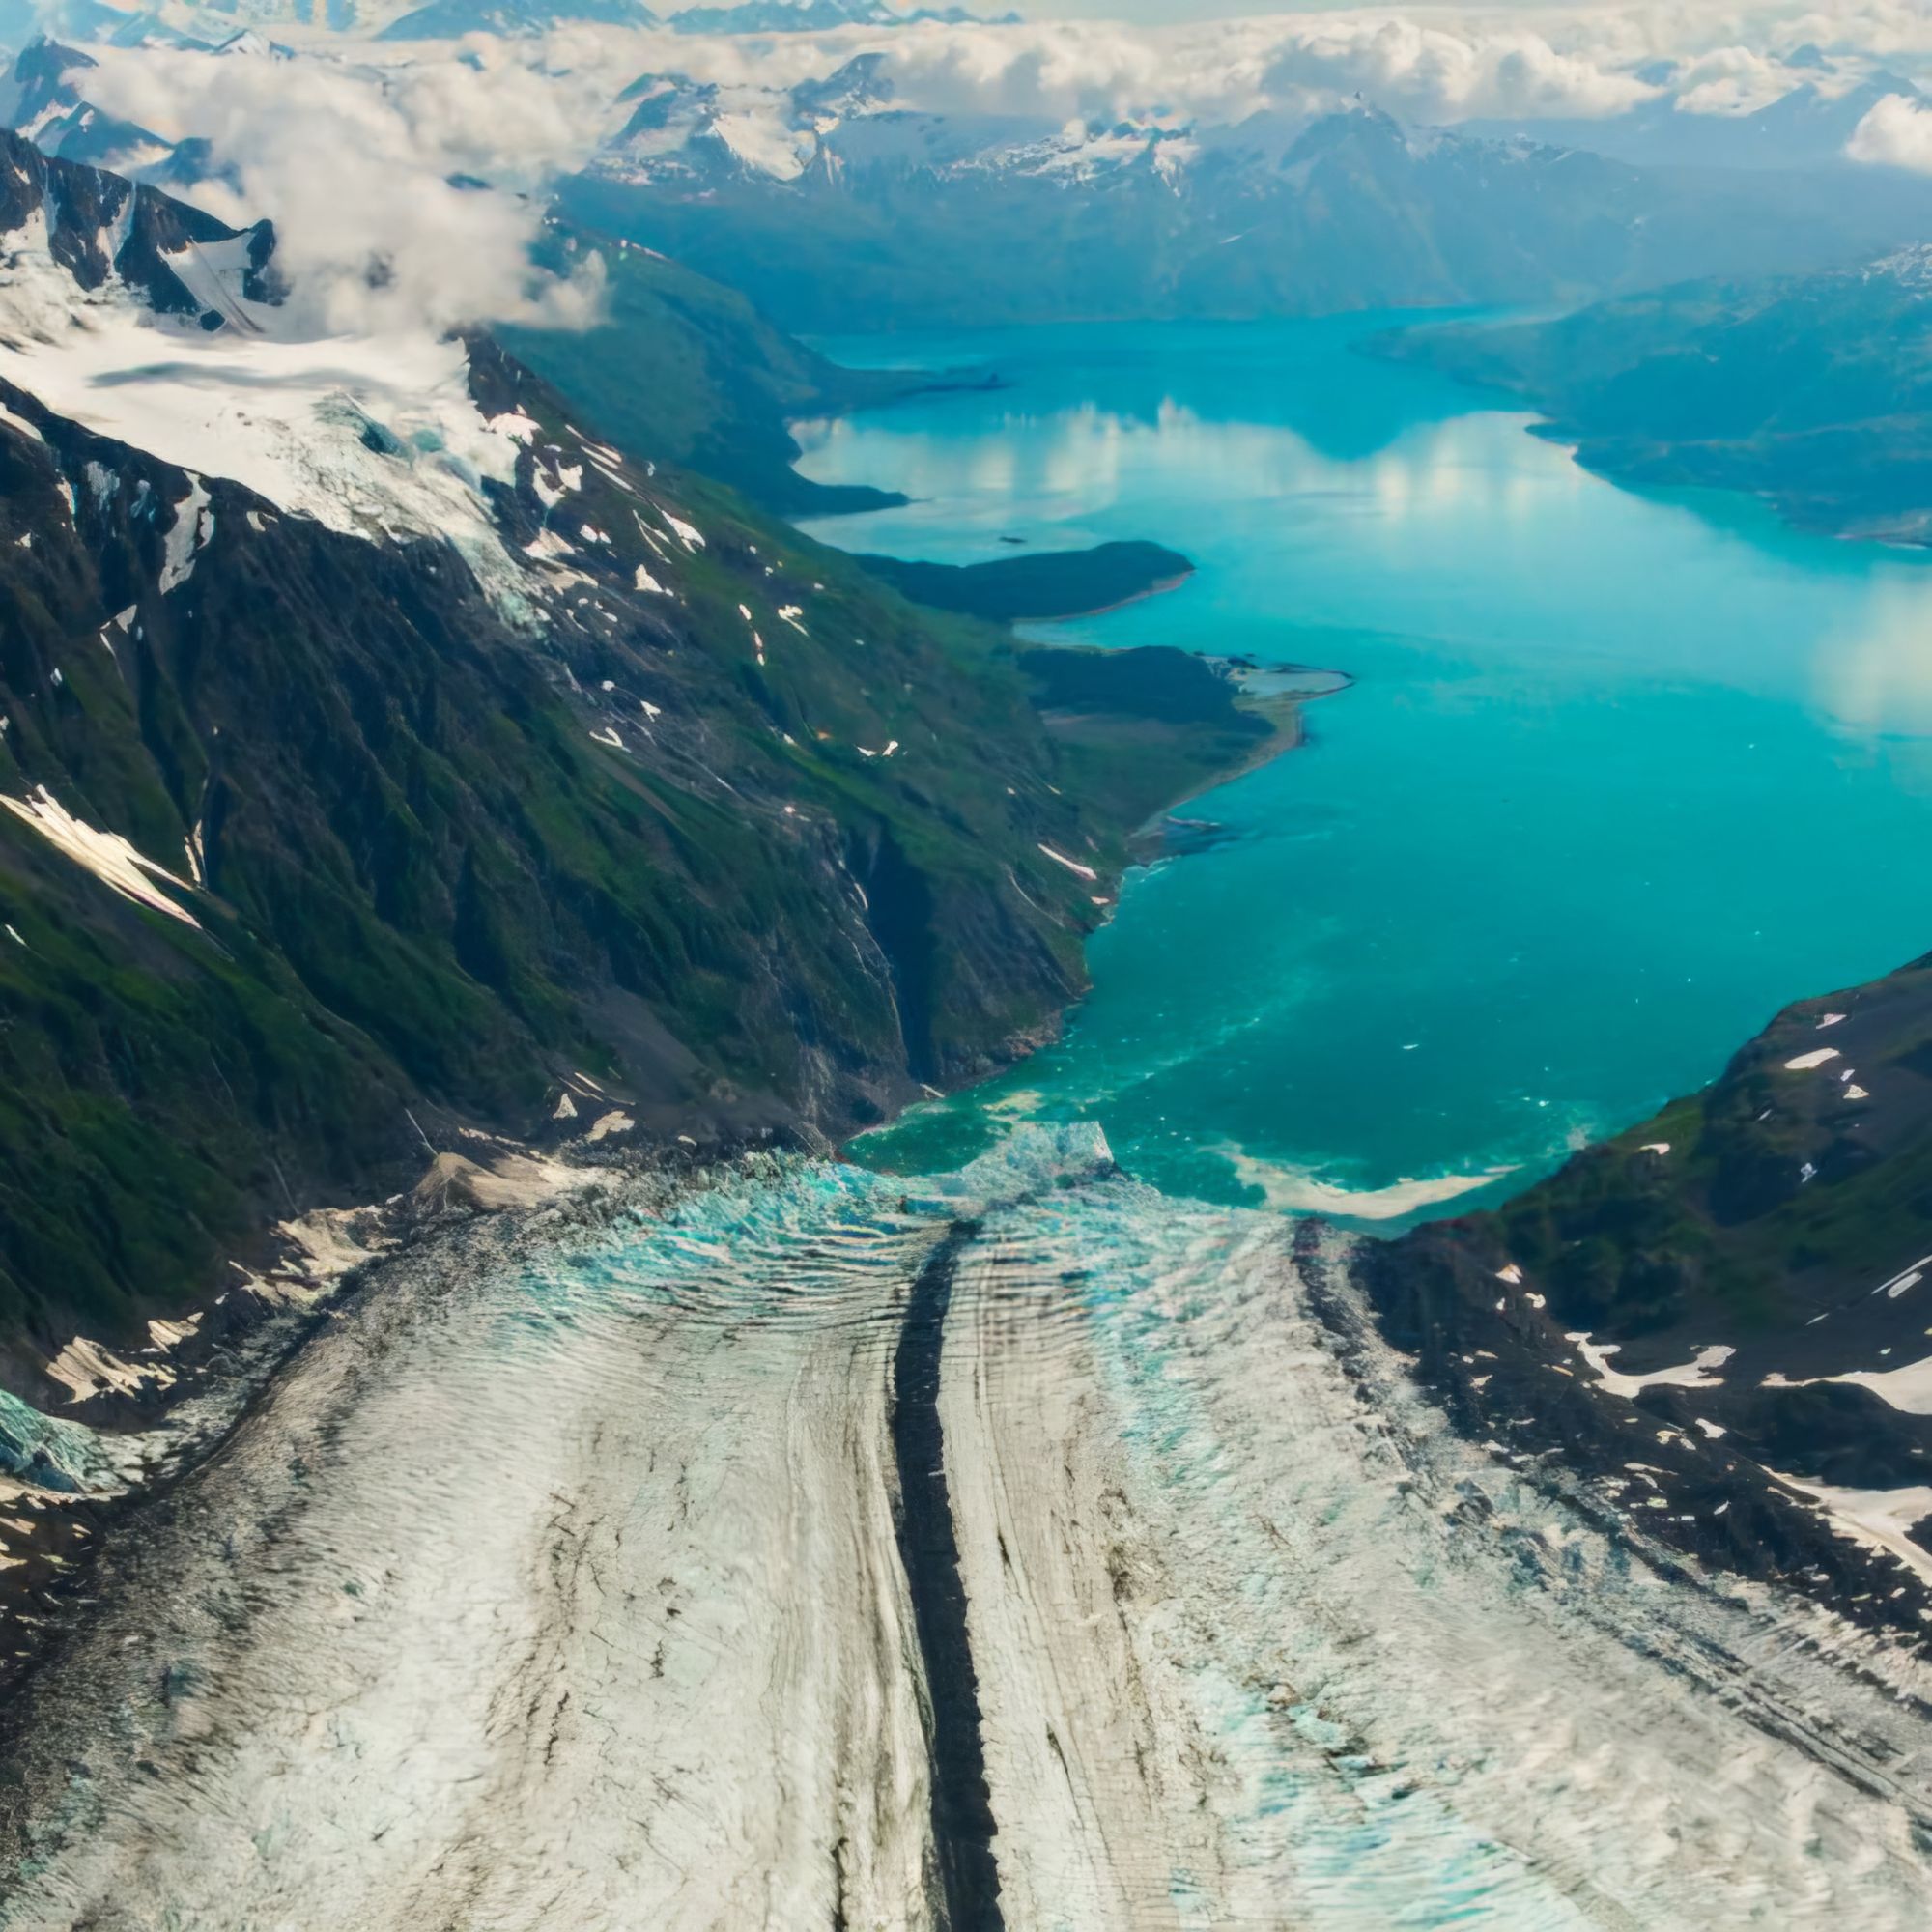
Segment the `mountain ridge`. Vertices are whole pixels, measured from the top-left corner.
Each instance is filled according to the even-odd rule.
[[[1759,496],[1799,526],[1840,535],[1916,544],[1932,543],[1932,247],[1919,243],[1845,269],[1805,275],[1691,282],[1595,305],[1549,323],[1426,327],[1385,336],[1368,345],[1371,353],[1431,366],[1463,381],[1520,397],[1547,418],[1542,433],[1575,446],[1579,463],[1632,485],[1713,488]]]
[[[304,458],[290,468],[261,389],[248,389],[252,442],[221,429],[219,386],[151,375],[134,390],[70,365],[125,338],[142,370],[168,345],[188,376],[305,350],[274,335],[272,235],[232,230],[10,136],[1,148],[14,264],[0,296],[61,326],[16,337],[0,367],[0,593],[16,615],[0,661],[0,1384],[63,1403],[43,1368],[76,1332],[112,1344],[208,1293],[226,1261],[300,1208],[377,1200],[419,1171],[423,1135],[583,1133],[550,1124],[587,1079],[625,1135],[719,1147],[750,1134],[845,1134],[934,1085],[975,1079],[1039,1040],[1084,985],[1082,941],[1101,922],[1135,822],[1226,767],[1227,722],[1180,739],[1154,774],[1128,758],[1103,807],[1083,806],[1002,632],[920,610],[705,478],[609,445],[484,333],[434,345],[434,404],[361,375],[331,343],[329,386],[276,397]],[[156,384],[204,409],[253,485],[183,463],[168,440],[212,435],[200,418],[154,412]],[[130,392],[162,447],[144,448],[67,412],[125,420]],[[85,245],[105,208],[129,215],[115,255]]]
[[[645,74],[625,91],[632,117],[584,170],[561,184],[558,201],[571,217],[737,283],[776,322],[806,332],[1037,321],[1291,315],[1387,307],[1564,303],[1719,268],[1739,273],[1827,265],[1889,245],[1932,224],[1932,187],[1902,176],[1868,181],[1645,169],[1560,144],[1406,127],[1373,106],[1264,112],[1230,127],[1174,118],[1056,124],[1047,117],[941,115],[906,105],[884,57],[862,55],[830,77],[784,90]]]

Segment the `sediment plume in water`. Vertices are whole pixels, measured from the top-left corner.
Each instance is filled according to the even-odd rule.
[[[1033,1131],[959,1177],[912,1184],[825,1163],[727,1179],[667,1209],[479,1268],[404,1264],[309,1348],[218,1455],[113,1539],[91,1617],[39,1679],[7,1796],[0,1925],[12,1928],[483,1927],[1390,1927],[1921,1926],[1932,1884],[1922,1832],[1932,1800],[1920,1665],[1846,1670],[1829,1615],[1744,1584],[1679,1580],[1443,1424],[1350,1298],[1341,1246],[1298,1258],[1290,1223],[1168,1199],[1114,1172],[1096,1136]]]

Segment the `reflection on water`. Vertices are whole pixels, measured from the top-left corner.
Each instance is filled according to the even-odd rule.
[[[1917,1667],[1866,1651],[1894,1686],[1862,1688],[1823,1660],[1838,1639],[1819,1613],[1662,1581],[1641,1551],[1444,1433],[1327,1269],[1314,1283],[1276,1218],[1173,1203],[1114,1172],[1093,1137],[1020,1135],[969,1174],[903,1186],[843,1167],[768,1169],[545,1251],[407,1270],[351,1309],[214,1463],[112,1548],[99,1620],[51,1679],[4,1810],[32,1851],[0,1895],[0,1924],[13,1928],[762,1926],[939,1924],[952,1813],[935,1803],[940,1676],[969,1673],[999,1917],[1012,1928],[1781,1925],[1917,1926],[1928,1875],[1914,1826],[1928,1800]],[[950,1657],[903,1559],[916,1486],[937,1471],[964,1610]],[[942,1249],[952,1269],[928,1388],[937,1451],[907,1467],[907,1309]]]
[[[996,366],[1009,389],[925,397],[808,433],[805,469],[821,479],[895,485],[916,499],[899,510],[821,524],[818,533],[850,547],[962,561],[1011,553],[1005,536],[1045,546],[1151,536],[1188,553],[1201,568],[1176,594],[1043,634],[1080,643],[1179,645],[1340,668],[1355,682],[1310,711],[1311,747],[1187,808],[1234,836],[1133,881],[1090,954],[1097,987],[1065,1043],[995,1086],[861,1144],[866,1158],[911,1170],[959,1161],[1014,1117],[1098,1122],[1134,1170],[1175,1192],[1231,1204],[1325,1207],[1378,1226],[1480,1203],[1705,1080],[1785,1002],[1870,978],[1925,951],[1932,892],[1932,575],[1921,556],[1800,536],[1745,499],[1647,497],[1610,487],[1472,394],[1350,352],[1360,322],[1067,328],[933,343],[931,363]],[[1486,1173],[1512,1176],[1485,1196],[1450,1184]]]
[[[963,450],[944,434],[895,437],[869,418],[806,422],[794,426],[809,475],[862,475],[889,440],[883,472],[921,508],[914,527],[935,555],[982,546],[988,533],[1034,529],[1065,548],[1093,540],[1074,506],[1108,501],[1144,467],[1157,463],[1194,511],[1218,501],[1246,503],[1259,495],[1309,518],[1353,515],[1451,519],[1474,514],[1507,524],[1546,512],[1552,479],[1505,465],[1471,460],[1466,427],[1453,423],[1414,425],[1394,443],[1352,459],[1326,457],[1292,428],[1211,421],[1170,398],[1146,421],[1086,404],[1041,416],[1009,408],[989,418]],[[855,525],[830,520],[820,533],[837,536],[863,529],[867,540],[896,519],[890,513]],[[942,532],[933,529],[928,507],[941,500],[958,509],[964,520]],[[1585,472],[1572,468],[1554,472],[1571,491],[1596,488]],[[1520,432],[1532,419],[1518,415],[1497,419]]]

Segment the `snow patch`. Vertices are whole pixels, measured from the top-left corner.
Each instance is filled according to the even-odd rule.
[[[152,882],[156,878],[186,892],[191,885],[142,854],[125,837],[90,826],[71,813],[43,785],[22,800],[0,795],[0,805],[42,835],[58,849],[95,874],[117,893],[198,929],[200,922]]]
[[[195,555],[211,541],[214,527],[209,494],[198,475],[188,474],[189,494],[175,508],[175,516],[165,540],[164,561],[159,578],[159,589],[165,596],[192,577]]]
[[[1097,881],[1097,872],[1093,868],[1067,857],[1041,841],[1037,848],[1052,861],[1078,876],[1090,882]]]
[[[1691,1362],[1645,1374],[1622,1374],[1610,1368],[1607,1358],[1620,1350],[1621,1344],[1595,1345],[1587,1332],[1566,1335],[1598,1378],[1599,1385],[1610,1393],[1631,1399],[1651,1385],[1701,1388],[1721,1385],[1722,1378],[1708,1372],[1725,1364],[1736,1351],[1726,1345],[1704,1349]]]

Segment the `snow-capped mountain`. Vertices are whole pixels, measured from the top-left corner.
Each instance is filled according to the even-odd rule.
[[[385,41],[427,41],[456,39],[475,32],[509,38],[538,34],[566,23],[586,23],[642,30],[659,24],[658,16],[640,0],[433,0],[391,20],[375,38]]]
[[[21,51],[0,87],[0,126],[13,128],[49,155],[135,176],[166,159],[174,145],[149,130],[100,111],[86,100],[73,76],[97,66],[91,56],[49,40],[39,40]]]
[[[412,0],[0,0],[0,47],[16,50],[44,36],[74,43],[213,49],[249,29],[269,36],[283,30],[307,30],[366,40],[412,8]]]
[[[739,5],[695,5],[673,15],[668,23],[680,34],[758,34],[829,31],[846,27],[889,28],[919,23],[987,24],[985,18],[960,6],[902,8],[887,4],[887,0],[739,0]],[[993,24],[1017,22],[1020,15],[1009,13]]]
[[[151,187],[48,156],[19,134],[0,135],[0,378],[58,415],[199,474],[227,475],[277,507],[345,532],[446,537],[507,605],[524,598],[523,574],[503,547],[488,489],[513,484],[529,431],[520,419],[486,420],[471,396],[465,344],[421,332],[358,340],[306,337],[284,302],[269,223],[242,233]]]
[[[563,198],[580,216],[739,284],[786,327],[810,330],[1080,316],[1253,315],[1413,304],[1561,300],[1704,272],[1808,268],[1909,240],[1932,225],[1932,190],[1921,184],[1779,184],[1742,170],[1691,179],[1526,136],[1408,127],[1358,99],[1273,109],[1230,126],[1163,116],[1110,123],[929,113],[900,99],[888,54],[870,52],[823,80],[784,90],[699,83],[657,73],[633,84],[631,118]]]
[[[595,167],[599,178],[640,185],[694,185],[733,178],[793,183],[812,174],[831,181],[876,175],[930,174],[936,179],[994,172],[1085,182],[1142,163],[1162,170],[1195,151],[1191,131],[1161,127],[1061,125],[1040,117],[943,114],[901,106],[885,54],[868,52],[826,77],[784,90],[694,82],[670,75],[643,75],[619,98],[637,105]]]
[[[1884,69],[1869,72],[1836,71],[1822,54],[1786,63],[1812,73],[1769,103],[1728,110],[1697,105],[1663,69],[1657,76],[1666,91],[1619,116],[1592,120],[1470,123],[1464,131],[1480,136],[1531,135],[1545,142],[1585,149],[1647,166],[1689,166],[1786,171],[1846,166],[1846,151],[1861,122],[1882,101],[1896,96],[1916,104],[1923,96],[1910,79]]]

